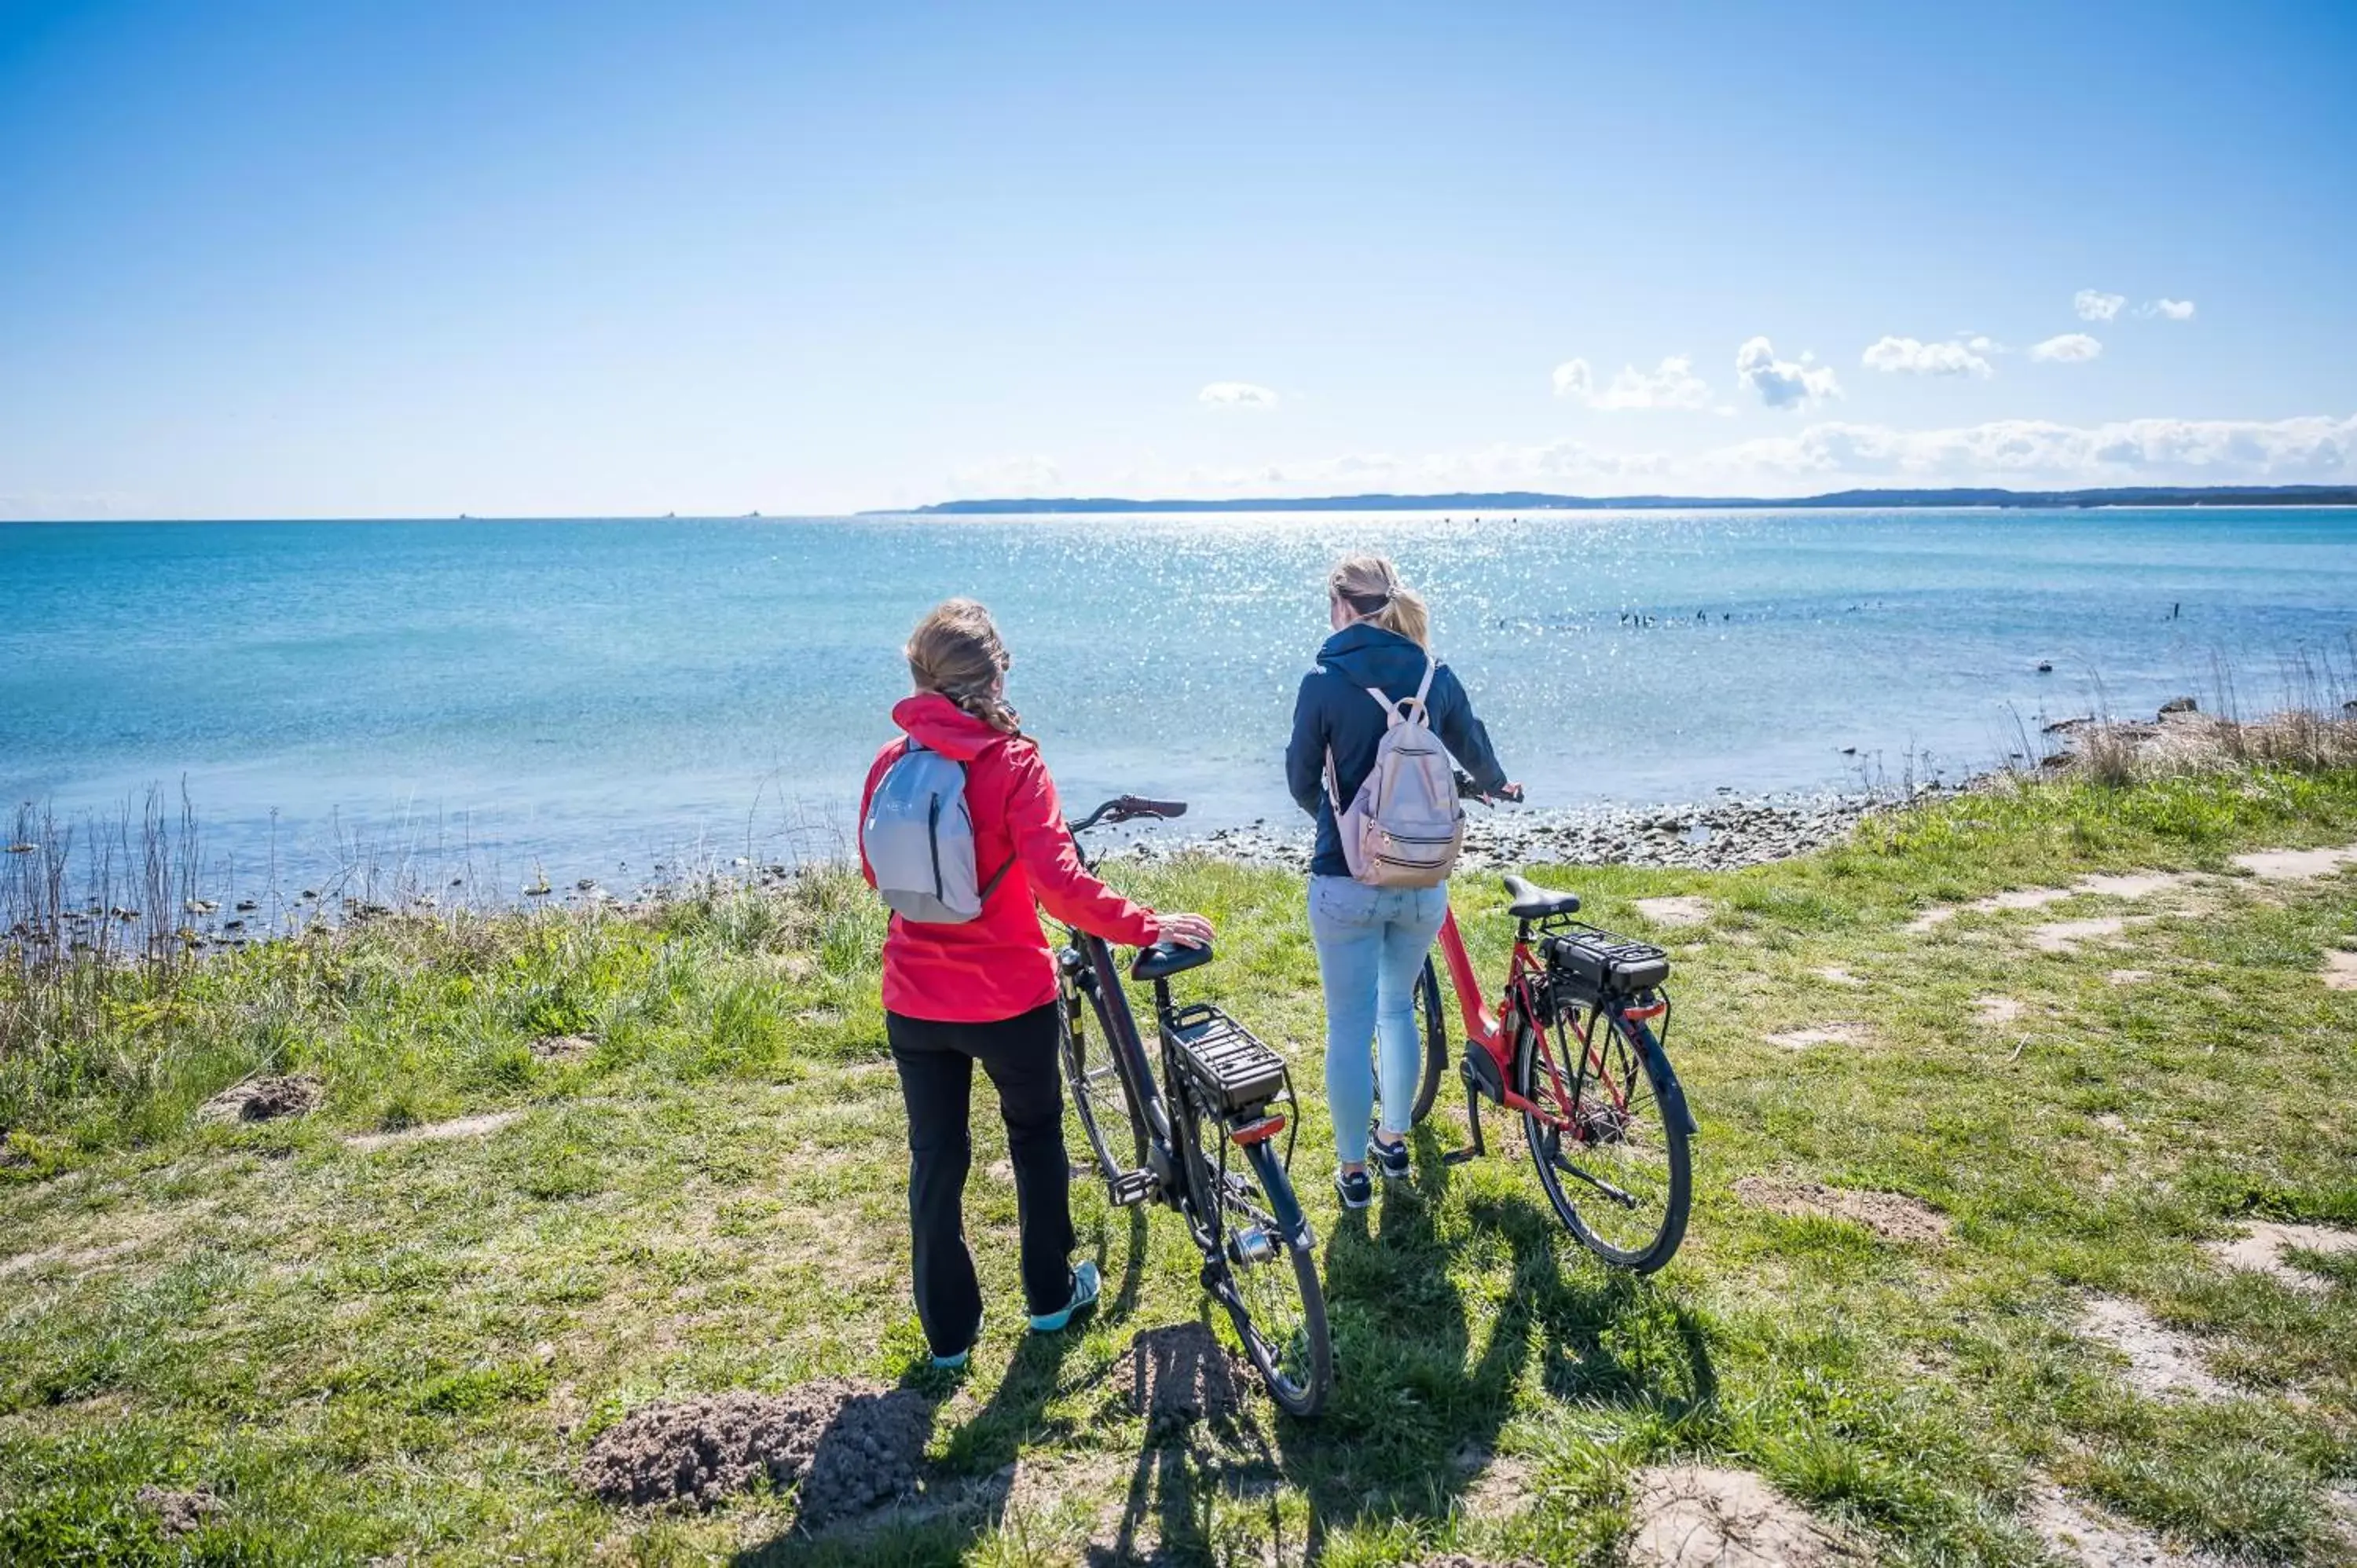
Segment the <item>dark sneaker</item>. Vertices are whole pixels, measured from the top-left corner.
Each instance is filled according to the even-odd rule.
[[[1333,1183],[1344,1209],[1364,1209],[1372,1203],[1372,1189],[1371,1178],[1364,1169],[1353,1172],[1337,1171]]]
[[[1370,1138],[1370,1164],[1388,1180],[1398,1181],[1408,1179],[1412,1173],[1411,1156],[1405,1140],[1388,1144],[1379,1139]]]

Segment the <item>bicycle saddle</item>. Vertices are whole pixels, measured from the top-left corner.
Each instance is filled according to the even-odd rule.
[[[1582,906],[1577,895],[1541,887],[1520,876],[1509,874],[1502,877],[1502,883],[1511,898],[1508,913],[1519,919],[1532,920],[1576,913]]]
[[[1189,947],[1167,941],[1139,949],[1129,972],[1133,979],[1143,982],[1162,980],[1209,962],[1214,957],[1211,946]]]

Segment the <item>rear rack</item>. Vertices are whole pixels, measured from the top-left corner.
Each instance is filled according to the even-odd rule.
[[[1658,989],[1669,977],[1670,966],[1666,950],[1655,945],[1623,938],[1590,925],[1573,923],[1542,939],[1540,946],[1554,982],[1585,1000],[1640,998]]]
[[[1236,1118],[1256,1113],[1285,1091],[1287,1081],[1286,1063],[1267,1046],[1213,1004],[1195,1004],[1166,1015],[1164,1031],[1180,1071],[1222,1117]]]

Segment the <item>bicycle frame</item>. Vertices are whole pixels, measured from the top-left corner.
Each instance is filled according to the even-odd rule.
[[[1532,921],[1520,921],[1505,990],[1494,1010],[1483,999],[1480,983],[1451,908],[1445,916],[1437,940],[1448,965],[1469,1045],[1485,1053],[1494,1067],[1498,1092],[1492,1097],[1499,1104],[1577,1137],[1582,1133],[1571,1119],[1535,1103],[1514,1089],[1512,1078],[1513,1041],[1509,1025],[1515,1022],[1540,1029],[1529,993],[1530,983],[1544,967],[1532,947]],[[1594,1038],[1596,1025],[1605,1009],[1592,1009],[1585,1024],[1574,1020],[1567,1029],[1578,1040],[1587,1069],[1616,1108],[1625,1108],[1630,1089],[1613,1079]],[[1669,1008],[1666,1000],[1644,1007],[1615,1009],[1618,1015],[1633,1023],[1660,1016]],[[1544,1058],[1559,1104],[1571,1103],[1562,1079],[1562,1067],[1549,1051]],[[1472,1124],[1473,1149],[1482,1147],[1478,1116]],[[1469,1058],[1464,1065],[1469,1079],[1472,1069]]]

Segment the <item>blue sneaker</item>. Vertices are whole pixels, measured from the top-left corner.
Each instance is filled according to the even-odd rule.
[[[959,1352],[953,1356],[933,1355],[931,1359],[931,1367],[937,1370],[952,1371],[964,1369],[970,1361],[970,1350]]]
[[[1333,1179],[1333,1184],[1344,1208],[1353,1210],[1368,1208],[1372,1201],[1372,1190],[1371,1179],[1364,1168],[1357,1171],[1346,1172],[1338,1170]]]
[[[1098,1298],[1101,1282],[1099,1270],[1094,1261],[1083,1261],[1075,1268],[1072,1297],[1064,1308],[1053,1313],[1033,1316],[1029,1321],[1030,1329],[1038,1333],[1054,1333],[1064,1329],[1077,1312],[1092,1305]]]
[[[1397,1181],[1408,1179],[1412,1174],[1411,1155],[1405,1140],[1390,1143],[1370,1136],[1370,1162],[1387,1180]]]

